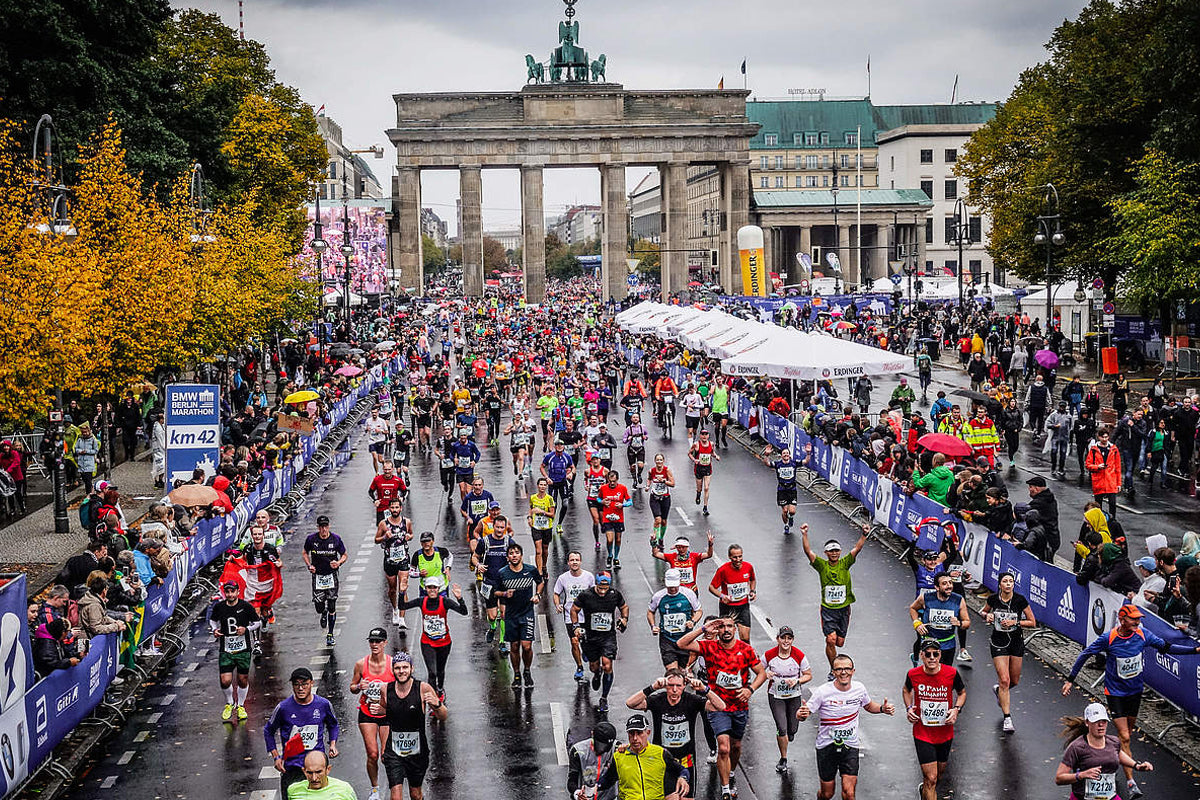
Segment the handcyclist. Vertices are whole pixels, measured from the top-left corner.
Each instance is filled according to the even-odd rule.
[[[219,683],[225,695],[226,703],[222,712],[222,721],[230,722],[236,708],[238,721],[249,718],[244,705],[249,692],[249,675],[251,663],[251,635],[260,625],[259,615],[250,603],[239,596],[240,587],[236,581],[226,581],[222,587],[222,597],[211,605],[207,613],[208,623],[213,635],[219,642]],[[237,672],[237,688],[233,687],[233,675]]]
[[[470,565],[479,582],[478,589],[485,602],[485,612],[489,625],[485,641],[490,643],[496,640],[496,628],[500,624],[500,650],[502,654],[508,654],[508,646],[503,637],[503,624],[499,619],[498,609],[499,599],[495,594],[500,572],[507,565],[507,548],[515,542],[509,534],[506,518],[503,523],[495,526],[492,532],[476,541],[472,553]]]
[[[937,784],[946,771],[954,737],[954,726],[968,696],[961,676],[956,668],[942,662],[942,650],[937,640],[929,639],[920,643],[921,664],[908,670],[902,690],[907,719],[913,726],[913,737],[923,781],[919,788],[921,800],[937,800]]]
[[[561,534],[563,530],[562,521],[568,496],[568,482],[573,479],[575,472],[575,466],[571,457],[566,453],[562,442],[556,441],[553,452],[544,455],[540,467],[541,475],[549,481],[551,492],[555,499],[559,515],[556,522],[556,532]],[[599,541],[597,536],[596,543],[596,550],[600,549]]]
[[[420,608],[422,620],[421,651],[430,683],[436,692],[440,701],[445,702],[445,671],[452,645],[446,611],[451,610],[466,616],[469,612],[462,598],[461,588],[457,583],[448,587],[449,595],[440,575],[429,576],[424,585],[424,594],[406,602],[404,608]]]
[[[635,413],[632,418],[623,436],[623,442],[627,447],[627,458],[633,478],[633,489],[640,489],[641,479],[645,464],[645,444],[648,438],[648,430],[641,424],[640,415]]]
[[[719,599],[719,615],[736,623],[740,637],[744,642],[749,642],[751,623],[750,603],[756,599],[757,580],[753,566],[744,560],[741,545],[731,544],[727,551],[729,560],[716,570],[708,588],[709,592]]]
[[[709,513],[709,498],[714,459],[719,462],[722,458],[715,452],[715,448],[709,437],[709,433],[706,429],[700,431],[698,439],[689,446],[688,457],[692,461],[696,483],[696,492],[695,501],[696,505],[700,505],[703,498],[703,513],[706,517]]]
[[[316,519],[318,531],[306,537],[302,552],[302,559],[312,575],[312,601],[320,618],[320,627],[327,630],[326,645],[332,647],[335,643],[334,630],[336,623],[336,609],[339,587],[338,569],[347,561],[348,553],[340,537],[331,532],[329,517],[322,515]]]
[[[843,647],[847,638],[852,605],[854,601],[850,571],[865,543],[871,527],[863,524],[861,536],[849,553],[843,557],[840,543],[835,539],[828,539],[823,547],[824,557],[819,557],[812,551],[809,541],[807,524],[802,524],[800,529],[802,534],[802,545],[807,558],[820,577],[821,588],[820,616],[822,632],[825,637],[825,652],[831,671],[829,680],[833,680],[832,667],[839,647]]]
[[[387,458],[382,465],[382,473],[375,475],[368,489],[368,495],[375,501],[376,519],[377,524],[383,520],[388,511],[392,499],[401,497],[408,491],[405,482],[395,472],[394,462]]]
[[[680,569],[669,568],[664,575],[664,587],[653,595],[648,605],[646,616],[651,633],[658,637],[660,654],[664,667],[668,670],[676,667],[685,668],[690,664],[691,656],[679,648],[677,642],[686,633],[694,628],[702,618],[703,612],[700,600],[693,590],[681,586]]]
[[[696,438],[696,433],[700,426],[702,414],[706,407],[705,399],[698,393],[694,384],[689,382],[681,401],[685,416],[685,426],[689,444],[693,443]]]
[[[598,491],[599,499],[602,505],[601,518],[601,529],[606,539],[609,569],[620,569],[620,549],[625,526],[624,514],[625,508],[633,504],[628,488],[619,482],[619,473],[615,470],[608,470],[605,483],[600,486]]]
[[[424,531],[419,535],[420,548],[411,558],[412,568],[409,577],[418,577],[422,591],[428,580],[435,577],[440,577],[442,581],[442,592],[449,586],[453,564],[453,555],[448,549],[434,544],[435,539],[433,531]]]
[[[725,702],[702,680],[689,676],[683,669],[667,668],[665,676],[656,678],[651,684],[628,698],[626,704],[629,709],[649,711],[653,724],[652,742],[661,746],[681,763],[685,771],[684,776],[691,784],[696,772],[696,753],[695,730],[696,722],[702,713],[725,710]]]
[[[780,509],[783,526],[783,535],[791,535],[797,501],[797,493],[796,464],[793,460],[790,448],[785,447],[780,452],[778,460],[772,462],[768,460],[767,452],[763,453],[762,460],[775,470],[777,478],[777,504]]]
[[[606,571],[597,574],[595,586],[585,590],[577,596],[571,608],[571,620],[575,627],[575,636],[580,639],[581,650],[592,674],[591,688],[602,692],[597,706],[597,711],[602,714],[608,711],[608,696],[614,681],[613,662],[617,653],[617,632],[627,630],[629,609],[621,591],[612,588],[612,574]]]
[[[544,477],[537,479],[537,491],[530,496],[528,521],[534,545],[535,564],[539,572],[546,577],[546,552],[553,535],[556,507],[554,497],[549,494],[549,481]]]
[[[372,788],[369,800],[379,800],[378,779],[380,753],[387,745],[389,734],[385,716],[371,714],[372,707],[379,702],[383,692],[394,679],[391,667],[391,658],[387,652],[388,633],[382,628],[373,628],[368,634],[369,653],[354,664],[350,687],[351,693],[359,695],[359,705],[357,723],[365,745],[367,774]]]
[[[452,502],[452,492],[455,481],[455,460],[454,449],[458,440],[453,436],[452,429],[448,425],[443,427],[442,434],[437,440],[433,448],[434,455],[438,460],[440,477],[442,489],[446,492],[448,504]]]
[[[672,430],[675,414],[675,405],[678,388],[671,376],[664,373],[654,384],[654,398],[656,402],[656,418],[659,426],[664,432],[667,438],[672,438]]]
[[[567,634],[571,642],[572,655],[577,667],[574,677],[578,683],[584,680],[583,662],[579,639],[575,635],[576,626],[571,620],[571,608],[576,598],[585,590],[595,585],[596,581],[594,574],[582,568],[582,553],[572,550],[567,557],[568,570],[558,576],[553,588],[553,600],[556,610],[563,615]]]
[[[1118,626],[1095,638],[1079,655],[1062,687],[1062,695],[1068,695],[1078,673],[1089,658],[1100,653],[1105,653],[1104,692],[1109,711],[1121,742],[1121,751],[1130,756],[1130,736],[1140,708],[1144,687],[1144,651],[1148,648],[1167,654],[1181,654],[1200,653],[1200,646],[1167,643],[1163,639],[1141,627],[1142,611],[1134,604],[1125,604],[1118,610]],[[1136,798],[1144,794],[1133,778],[1131,767],[1126,766],[1125,770],[1130,797]]]
[[[690,540],[685,536],[680,535],[675,539],[673,549],[665,552],[661,549],[661,545],[655,546],[652,552],[654,557],[666,562],[670,568],[679,569],[681,581],[681,587],[686,588],[698,593],[698,586],[697,577],[699,564],[703,561],[714,557],[714,537],[710,531],[707,535],[707,550],[703,552],[690,551]]]
[[[872,714],[895,715],[895,706],[885,697],[882,703],[872,701],[865,685],[854,679],[855,668],[852,658],[844,653],[835,657],[834,680],[814,689],[811,696],[797,711],[797,719],[803,721],[815,714],[818,720],[818,731],[815,744],[819,786],[817,800],[832,800],[835,790],[835,779],[841,774],[841,800],[855,800],[859,768],[859,714],[862,709]]]
[[[634,376],[626,381],[620,404],[624,411],[624,418],[627,426],[631,424],[632,416],[636,414],[640,415],[643,409],[644,403],[649,395],[646,387],[638,377]]]
[[[599,494],[600,488],[605,482],[608,469],[603,466],[598,455],[593,455],[585,470],[583,478],[586,497],[586,505],[592,520],[592,531],[597,550],[599,547],[601,514],[603,507]]]
[[[409,543],[414,536],[412,520],[402,516],[402,501],[397,496],[391,500],[387,516],[380,521],[376,530],[374,540],[383,550],[383,568],[388,586],[388,598],[392,611],[392,623],[402,631],[406,629],[406,621],[401,610],[407,597],[411,553]]]
[[[1003,716],[1002,726],[1004,732],[1012,733],[1015,729],[1011,717],[1011,690],[1018,685],[1021,675],[1024,651],[1023,629],[1035,628],[1037,623],[1032,610],[1026,598],[1015,591],[1015,577],[1013,573],[1005,571],[998,576],[998,590],[985,602],[982,611],[986,623],[992,627],[989,641],[992,660],[999,682],[992,687]]]
[[[408,652],[399,652],[392,657],[393,680],[382,693],[380,703],[372,709],[388,720],[389,740],[382,757],[390,788],[390,800],[403,800],[403,783],[408,782],[410,800],[423,800],[422,786],[429,763],[429,751],[425,728],[426,715],[444,722],[449,713],[430,685],[413,678],[413,658]]]
[[[768,688],[768,702],[776,727],[776,740],[780,755],[776,768],[780,774],[788,771],[787,757],[789,745],[794,739],[800,718],[798,712],[803,700],[802,686],[812,680],[812,670],[806,655],[794,643],[794,632],[789,626],[783,626],[776,632],[776,646],[767,650],[763,657],[769,679]]]
[[[514,689],[522,688],[522,675],[520,671],[523,664],[524,688],[530,689],[534,686],[531,670],[533,653],[532,647],[535,631],[535,606],[540,600],[544,590],[545,579],[537,568],[523,562],[523,548],[514,541],[506,550],[507,563],[498,573],[495,592],[503,607],[504,623],[503,638],[510,647],[509,655],[514,676],[512,684]]]
[[[665,462],[665,456],[661,453],[654,455],[654,464],[649,471],[647,477],[650,492],[649,506],[654,518],[654,528],[651,538],[652,549],[655,545],[662,547],[668,524],[671,505],[671,499],[670,490],[676,485],[673,473]]]

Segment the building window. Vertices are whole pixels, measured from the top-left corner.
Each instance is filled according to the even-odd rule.
[[[796,154],[794,161],[794,168],[798,170],[802,168],[802,162],[803,164],[802,156]]]
[[[795,179],[795,184],[796,188],[802,188],[802,177],[798,175]]]
[[[841,175],[840,182],[842,187],[849,187],[849,177],[851,176],[845,175]]]
[[[977,282],[981,278],[982,268],[982,260],[969,260],[969,269],[971,274]]]
[[[847,145],[854,146],[858,144],[858,132],[847,132],[845,135],[845,141]]]
[[[785,188],[785,176],[777,176],[775,186],[780,189]]]
[[[765,176],[760,178],[760,187],[764,189],[769,188],[769,178]]]
[[[775,157],[775,169],[785,169],[785,157],[781,155]]]
[[[828,145],[830,141],[828,132],[820,132],[819,137],[819,143],[823,145]]]
[[[946,200],[950,200],[957,199],[958,195],[957,184],[957,180],[945,180],[945,194],[944,196]]]
[[[933,184],[933,180],[920,180],[920,190],[932,201]]]
[[[894,162],[895,162],[894,156],[890,156],[890,171],[894,171],[895,170],[895,166]]]
[[[810,188],[816,188],[818,185],[818,179],[816,175],[811,175],[806,177],[806,186]]]
[[[793,145],[799,145],[803,144],[803,134],[799,133],[793,133]]]
[[[864,186],[864,177],[860,174],[856,176],[856,182],[858,186]]]
[[[978,243],[982,241],[982,221],[980,216],[970,216],[968,223],[969,234],[971,242]]]
[[[823,179],[823,184],[821,184],[825,187],[829,187],[829,176],[824,174]]]
[[[815,155],[805,156],[805,165],[807,169],[818,169],[820,166],[820,157]]]
[[[839,163],[841,168],[849,168],[850,164],[849,155],[845,154],[840,155]]]
[[[926,244],[932,244],[934,240],[933,237],[933,219],[927,217],[925,221],[925,240]],[[932,266],[932,261],[927,262],[927,266]]]
[[[778,134],[764,134],[764,142],[766,146],[778,146]]]
[[[769,156],[760,156],[760,168],[764,170],[769,168]]]
[[[822,164],[823,168],[829,168],[831,162],[830,155],[826,154],[822,156]]]
[[[818,135],[814,132],[804,133],[804,144],[810,146],[816,145],[818,142]]]
[[[920,163],[925,164],[933,164],[933,149],[920,149]]]
[[[337,161],[330,161],[328,167],[328,176],[330,180],[337,180]]]
[[[957,149],[953,148],[945,149],[944,155],[944,159],[945,163],[955,163],[957,159]]]

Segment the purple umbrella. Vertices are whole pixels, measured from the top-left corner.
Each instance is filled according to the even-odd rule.
[[[1036,351],[1034,358],[1038,365],[1047,369],[1053,369],[1057,367],[1060,360],[1058,355],[1054,351],[1047,349]]]

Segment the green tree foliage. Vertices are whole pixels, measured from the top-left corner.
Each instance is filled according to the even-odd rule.
[[[1062,23],[1048,43],[1050,59],[1025,71],[994,119],[971,137],[958,161],[957,173],[968,180],[969,202],[992,214],[991,252],[999,262],[1025,279],[1039,280],[1043,271],[1041,249],[1033,244],[1037,216],[1044,208],[1040,186],[1050,181],[1058,189],[1067,244],[1054,257],[1068,275],[1086,279],[1102,275],[1111,286],[1125,265],[1111,246],[1122,234],[1111,200],[1136,189],[1134,166],[1150,143],[1158,143],[1167,157],[1195,161],[1200,57],[1196,4],[1190,0],[1092,0],[1076,19]]]
[[[645,239],[631,240],[630,247],[631,258],[639,259],[638,270],[645,274],[657,274],[661,268],[661,260],[660,245]]]
[[[422,250],[424,271],[434,273],[439,272],[445,267],[446,259],[444,251],[437,245],[432,237],[422,234]]]
[[[483,259],[485,272],[490,275],[491,271],[496,270],[504,271],[508,264],[507,252],[500,241],[488,236],[483,236]]]

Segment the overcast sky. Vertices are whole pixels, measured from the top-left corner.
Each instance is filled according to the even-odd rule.
[[[948,102],[956,73],[959,100],[1004,100],[1022,69],[1045,58],[1044,44],[1062,19],[1076,17],[1085,0],[846,0],[832,5],[786,0],[577,0],[581,44],[593,57],[607,53],[608,79],[632,89],[713,88],[724,75],[726,88],[741,87],[740,62],[748,59],[748,86],[758,98],[786,97],[788,88],[824,88],[830,96],[864,96],[867,92],[866,63],[871,58],[871,97],[880,104]],[[264,43],[280,80],[296,87],[312,106],[326,105],[326,113],[342,126],[346,145],[355,148],[384,144],[385,158],[369,162],[388,191],[395,155],[383,132],[396,123],[391,95],[396,92],[517,90],[524,84],[526,52],[544,61],[555,44],[564,4],[557,0],[244,0],[245,35]],[[517,171],[497,170],[484,172],[484,220],[486,229],[517,227],[520,218]],[[599,201],[599,172],[594,170],[546,170],[545,205],[549,216],[574,203]],[[424,173],[423,200],[455,228],[456,172]],[[219,14],[233,29],[238,25],[238,0],[200,0],[190,5]],[[631,169],[627,178],[630,190],[645,171]]]

